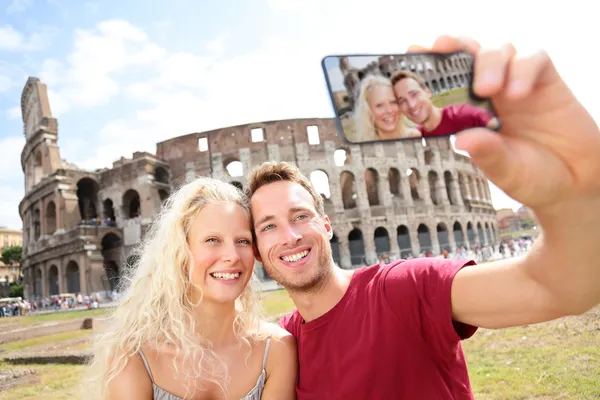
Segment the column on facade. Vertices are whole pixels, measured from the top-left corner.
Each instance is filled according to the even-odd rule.
[[[401,258],[401,254],[400,249],[398,244],[398,240],[397,227],[394,226],[390,224],[389,223],[386,227],[387,231],[388,230],[390,245],[390,251],[397,259]]]
[[[392,196],[389,181],[389,168],[383,166],[380,167],[376,168],[377,173],[379,177],[378,184],[378,193],[380,204],[386,207],[391,207],[392,203]]]
[[[429,178],[428,173],[423,173],[422,168],[419,171],[420,176],[419,187],[419,196],[423,199],[425,204],[429,206],[433,204],[431,197],[431,190],[429,182]]]
[[[458,173],[455,171],[452,172],[452,185],[451,189],[450,189],[454,197],[456,205],[463,206],[464,204],[461,193]]]
[[[338,241],[338,245],[340,257],[341,268],[346,269],[350,269],[352,266],[348,236],[349,232],[345,229],[340,230],[336,230],[334,233],[336,234]]]
[[[407,226],[409,233],[411,244],[412,252],[414,257],[418,257],[421,252],[420,243],[418,235],[418,224],[413,225],[409,224]]]
[[[243,176],[247,176],[252,169],[252,157],[250,148],[240,148],[239,151],[240,162],[242,163],[243,171]]]
[[[371,224],[367,225],[363,225],[362,231],[363,235],[363,241],[365,249],[365,255],[367,264],[372,264],[376,263],[378,259],[375,247],[374,236],[374,230],[375,230]]]
[[[46,235],[47,233],[46,209],[46,203],[45,198],[41,198],[38,202],[39,207],[40,211],[40,237]]]

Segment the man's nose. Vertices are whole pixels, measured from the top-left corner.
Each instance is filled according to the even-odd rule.
[[[295,245],[302,237],[302,235],[297,232],[294,228],[294,227],[289,225],[282,228],[282,242],[286,245]]]

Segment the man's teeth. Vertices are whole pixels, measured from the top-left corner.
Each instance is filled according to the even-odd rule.
[[[211,276],[215,277],[214,278],[226,280],[231,280],[239,278],[240,274],[239,272],[235,273],[211,273]]]
[[[304,251],[290,256],[286,256],[282,257],[283,260],[287,262],[295,262],[306,256],[309,252],[310,251],[306,250]]]
[[[421,109],[419,108],[413,111],[411,111],[411,115],[413,116],[417,116],[420,113]]]

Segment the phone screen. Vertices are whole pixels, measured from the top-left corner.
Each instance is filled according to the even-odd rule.
[[[323,59],[322,65],[338,125],[344,139],[351,143],[364,143],[391,140],[400,140],[430,138],[449,136],[469,128],[484,127],[495,130],[499,129],[500,123],[489,99],[478,98],[472,91],[473,70],[474,58],[469,53],[459,52],[450,54],[430,53],[419,53],[388,55],[344,55],[328,56]]]

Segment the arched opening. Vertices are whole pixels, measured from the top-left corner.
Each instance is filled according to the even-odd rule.
[[[439,223],[436,228],[438,237],[439,246],[441,251],[445,250],[449,252],[451,251],[451,249],[448,230],[445,224],[443,223]]]
[[[78,264],[72,260],[67,264],[67,293],[78,293],[81,291],[80,286],[80,272]]]
[[[424,152],[424,160],[426,165],[432,165],[435,159],[435,154],[433,150],[431,149],[426,149]]]
[[[162,189],[161,188],[158,192],[161,203],[162,205],[169,196],[169,194],[166,190]],[[239,184],[239,188],[241,189],[241,184]],[[234,186],[238,186],[236,185],[234,184]]]
[[[412,168],[407,170],[407,174],[409,182],[411,192],[412,200],[416,200],[420,199],[419,192],[420,178],[419,171],[414,168]]]
[[[331,197],[329,179],[327,173],[321,170],[316,170],[310,173],[310,179],[316,191],[322,196],[325,201],[330,200]]]
[[[225,169],[230,177],[239,177],[243,176],[244,173],[243,168],[243,164],[238,160],[228,160],[228,161],[225,165]]]
[[[58,269],[56,265],[52,265],[49,270],[48,273],[48,288],[49,292],[48,293],[50,296],[59,294],[59,278]]]
[[[34,211],[33,222],[34,236],[36,240],[40,238],[41,234],[41,233],[40,210],[36,208]]]
[[[343,171],[340,175],[340,183],[342,198],[344,209],[351,209],[356,208],[357,204],[357,194],[356,185],[355,181],[354,176],[351,172],[347,171]]]
[[[434,171],[429,171],[428,176],[430,191],[431,200],[434,205],[436,205],[440,204],[439,199],[438,193],[437,187],[438,189],[438,179],[439,181],[438,174]]]
[[[433,80],[432,83],[433,91],[434,93],[438,93],[440,90],[439,85],[437,81],[438,80]]]
[[[103,201],[103,216],[106,221],[107,225],[111,226],[115,226],[116,224],[116,220],[115,213],[112,200],[108,198]]]
[[[464,236],[461,225],[459,222],[455,222],[453,226],[453,232],[455,241],[457,248],[460,247],[465,247]]]
[[[360,265],[365,264],[365,250],[363,236],[362,231],[356,228],[350,232],[348,237],[350,250],[351,262],[352,265]]]
[[[429,228],[425,225],[420,223],[417,230],[420,248],[420,253],[424,253],[426,254],[432,252],[432,245],[430,233]]]
[[[467,235],[469,242],[471,245],[475,244],[475,232],[473,226],[471,222],[468,222],[467,227]]]
[[[56,230],[56,207],[54,202],[52,201],[51,201],[47,204],[46,209],[46,228],[47,234],[53,234]]]
[[[347,150],[343,149],[336,149],[334,153],[334,162],[336,166],[340,167],[345,165],[349,165],[351,162],[350,154]]]
[[[166,169],[162,167],[157,167],[155,170],[155,181],[158,183],[168,184],[169,182],[169,177],[168,173]]]
[[[389,253],[390,253],[390,243],[388,231],[384,227],[379,227],[375,230],[374,235],[375,248],[378,258]]]
[[[452,189],[454,184],[454,179],[450,171],[445,171],[444,174],[444,179],[447,197],[448,197],[450,204],[454,205],[458,203],[456,197],[455,199],[454,193]]]
[[[484,228],[485,226],[485,230],[487,241],[488,239],[488,244],[492,245],[494,242],[492,239],[491,232],[488,223],[485,223]]]
[[[122,205],[123,203],[123,214],[128,218],[136,218],[140,216],[141,212],[141,208],[140,197],[137,191],[133,189],[128,189],[123,196]]]
[[[412,248],[410,236],[408,228],[403,225],[397,226],[397,240],[401,258],[407,258],[412,255]]]
[[[400,171],[396,168],[390,168],[388,175],[388,181],[390,188],[391,193],[394,197],[403,198],[402,194],[401,185],[402,184],[401,179]]]
[[[368,199],[370,206],[375,206],[380,204],[378,191],[379,185],[379,179],[378,174],[376,170],[372,168],[368,168],[365,172],[365,181]]]
[[[339,248],[339,242],[337,237],[334,233],[330,241],[332,252],[332,257],[337,266],[341,266],[341,260]]]
[[[86,221],[98,218],[97,209],[97,201],[99,186],[97,182],[89,178],[82,178],[77,184],[77,192],[78,202],[81,220]]]
[[[103,238],[101,244],[101,250],[104,262],[105,279],[108,283],[108,287],[104,288],[108,290],[115,290],[115,289],[119,283],[120,275],[119,267],[122,254],[121,255],[122,247],[122,241],[115,233],[108,233]]]

